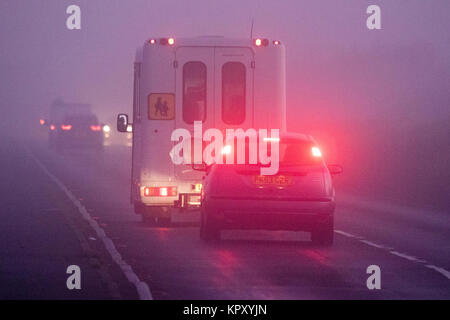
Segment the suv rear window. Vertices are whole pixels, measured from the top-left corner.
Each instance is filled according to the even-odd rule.
[[[279,160],[281,165],[311,165],[320,164],[323,159],[320,157],[314,157],[312,151],[314,144],[308,141],[296,140],[291,140],[285,141],[281,140],[279,144]]]
[[[312,148],[316,145],[310,141],[295,139],[282,139],[279,143],[279,162],[281,166],[304,166],[322,164],[322,157],[317,157],[313,156]],[[245,164],[250,164],[250,150],[249,139],[246,137],[244,146],[245,158]],[[238,144],[235,138],[231,144],[234,151],[234,163],[238,164]],[[257,162],[260,163],[259,152],[259,146],[254,146],[253,149],[257,156]],[[267,142],[267,152],[270,158],[271,156],[271,143]],[[223,161],[226,162],[226,156],[224,155]]]

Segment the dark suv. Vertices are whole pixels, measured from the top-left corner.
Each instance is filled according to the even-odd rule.
[[[279,170],[276,175],[268,176],[261,176],[259,165],[241,165],[215,164],[207,168],[202,192],[200,237],[206,241],[219,239],[221,229],[256,229],[305,231],[310,232],[314,243],[325,245],[333,244],[334,225],[335,193],[332,180],[332,175],[342,172],[342,167],[335,165],[327,166],[315,141],[311,136],[298,134],[281,134],[279,141]]]

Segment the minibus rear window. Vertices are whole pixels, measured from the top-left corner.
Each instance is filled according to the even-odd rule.
[[[246,89],[246,70],[245,65],[239,62],[227,62],[222,67],[222,119],[226,124],[237,125],[243,123],[245,119]]]
[[[183,120],[187,123],[192,124],[196,121],[205,121],[206,117],[206,67],[204,63],[200,62],[187,62],[183,67]]]

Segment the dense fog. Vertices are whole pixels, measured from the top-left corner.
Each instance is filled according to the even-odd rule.
[[[345,173],[337,179],[337,191],[364,195],[372,198],[446,211],[450,208],[448,196],[450,192],[450,38],[449,1],[401,1],[326,0],[316,1],[210,1],[117,1],[107,0],[85,1],[10,1],[0,1],[0,26],[1,48],[0,52],[2,129],[3,135],[11,135],[28,140],[40,136],[39,118],[46,117],[52,101],[57,98],[72,102],[90,103],[103,122],[112,122],[118,112],[132,113],[132,65],[136,47],[149,38],[162,36],[186,37],[204,35],[221,35],[229,37],[249,38],[253,20],[253,35],[282,41],[287,47],[287,101],[289,130],[314,134],[329,162],[343,164]],[[66,27],[66,7],[71,4],[80,5],[82,14],[82,29],[69,31]],[[366,29],[366,7],[377,3],[381,9],[382,30]]]

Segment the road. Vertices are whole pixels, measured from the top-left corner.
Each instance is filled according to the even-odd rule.
[[[177,215],[173,225],[167,228],[145,226],[133,211],[129,201],[130,148],[110,145],[103,153],[81,151],[58,154],[47,149],[45,143],[31,140],[16,140],[4,137],[1,141],[2,155],[0,162],[1,173],[0,276],[0,299],[53,299],[253,299],[450,299],[450,220],[447,214],[407,208],[400,208],[343,195],[337,189],[336,234],[334,247],[327,248],[311,245],[308,233],[252,231],[224,231],[221,243],[207,244],[200,241],[196,212],[188,216]],[[81,290],[68,290],[66,286],[66,267],[77,264],[82,269]],[[381,271],[381,290],[369,290],[366,285],[367,269],[371,265],[378,265]]]

